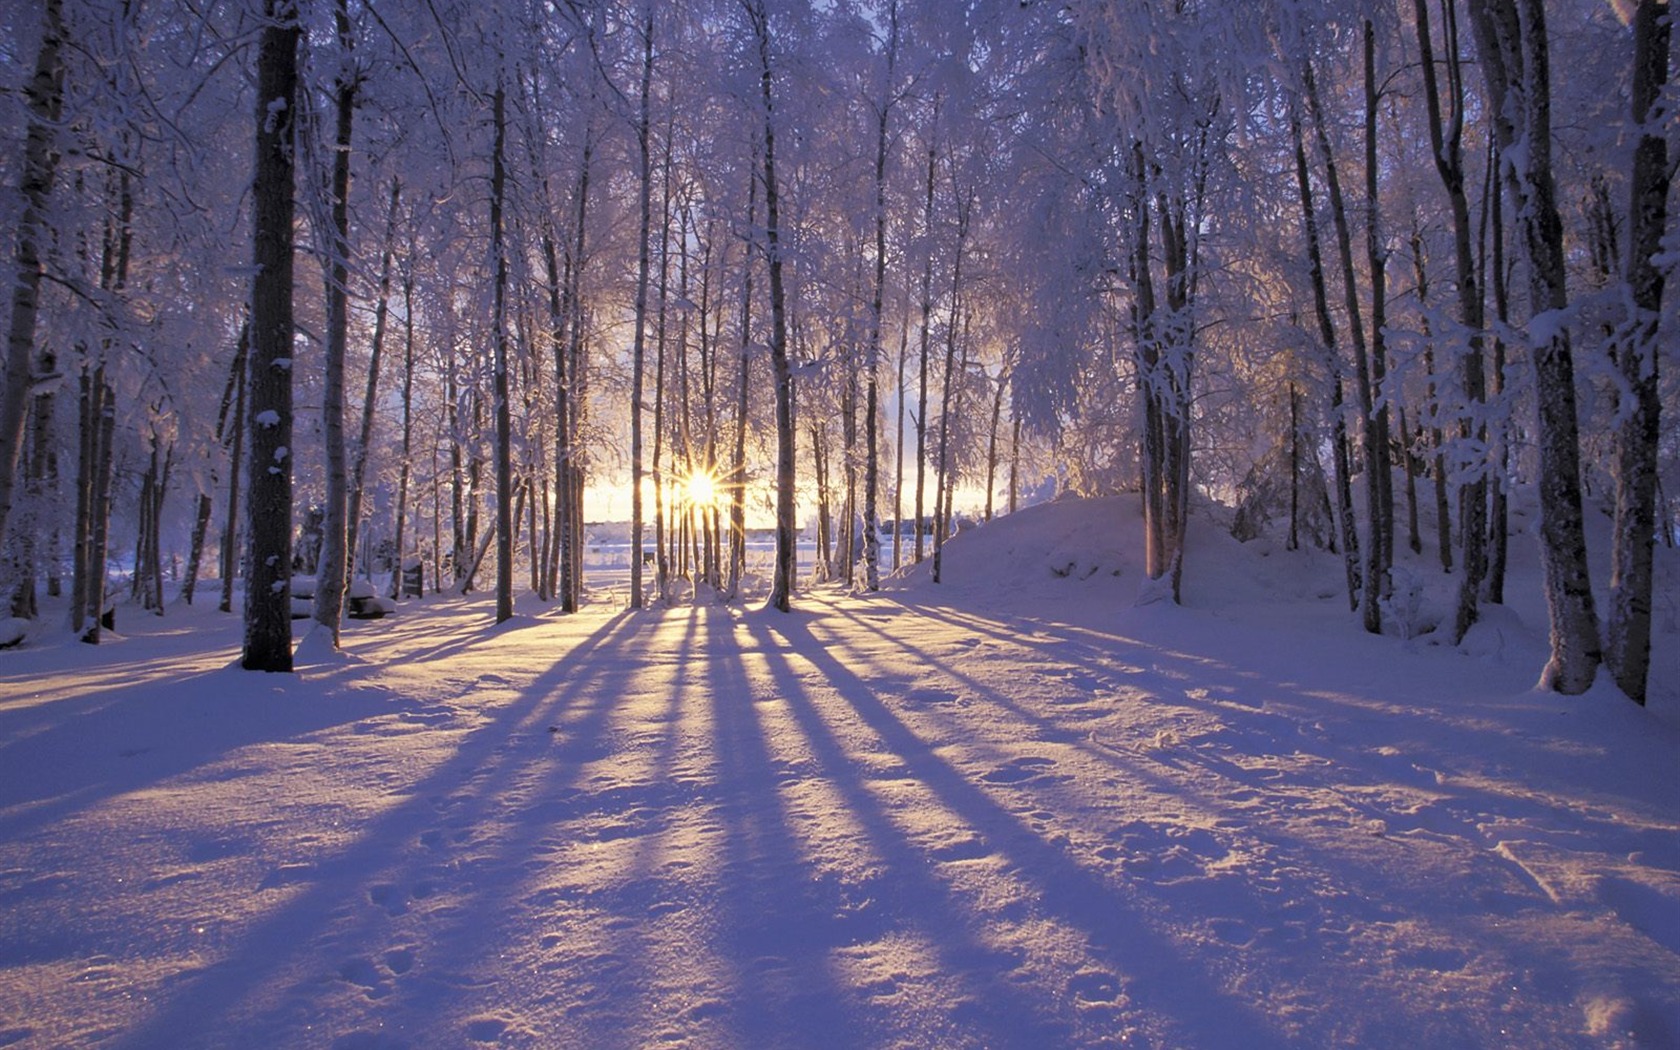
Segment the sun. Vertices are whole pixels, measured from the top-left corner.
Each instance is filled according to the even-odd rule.
[[[697,509],[709,508],[716,504],[720,495],[716,479],[708,471],[698,470],[688,475],[682,482],[683,491],[688,504]]]

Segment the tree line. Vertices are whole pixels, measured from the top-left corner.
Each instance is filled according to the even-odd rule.
[[[1668,3],[1655,0],[1276,0],[1241,6],[1190,0],[871,0],[822,6],[788,0],[507,0],[501,3],[255,0],[230,5],[47,0],[5,13],[4,208],[13,276],[0,413],[0,577],[15,617],[38,616],[40,592],[69,595],[69,629],[98,642],[119,574],[142,608],[163,612],[167,560],[186,602],[212,570],[230,612],[242,578],[245,667],[291,668],[293,579],[313,576],[313,620],[336,641],[352,580],[376,561],[432,590],[493,587],[501,620],[522,587],[570,612],[582,601],[585,492],[629,480],[633,605],[669,599],[680,584],[732,599],[743,594],[749,518],[776,522],[768,604],[787,610],[797,587],[798,507],[815,508],[818,577],[872,590],[895,568],[929,559],[935,580],[962,501],[1010,510],[1028,487],[1139,493],[1149,577],[1177,601],[1192,510],[1208,498],[1228,507],[1239,536],[1273,530],[1342,555],[1349,607],[1369,631],[1408,630],[1402,542],[1456,577],[1455,642],[1502,596],[1515,493],[1535,492],[1553,647],[1543,683],[1578,693],[1605,667],[1623,693],[1642,702],[1649,672],[1654,544],[1673,542],[1673,380],[1658,367],[1674,318],[1665,298],[1674,104]],[[1586,514],[1613,516],[1609,608],[1602,626],[1586,557]]]

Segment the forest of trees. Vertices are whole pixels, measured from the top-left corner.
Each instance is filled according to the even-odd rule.
[[[1504,588],[1514,492],[1537,500],[1553,647],[1544,684],[1579,693],[1604,669],[1630,699],[1644,702],[1651,630],[1653,545],[1674,540],[1677,448],[1666,272],[1676,257],[1667,204],[1675,127],[1668,3],[1652,0],[875,0],[814,4],[791,0],[239,0],[39,0],[0,12],[0,219],[12,274],[0,408],[0,586],[15,618],[39,617],[43,595],[67,598],[70,630],[95,643],[114,601],[164,614],[166,585],[245,617],[244,667],[291,668],[291,579],[314,577],[314,620],[335,637],[357,571],[415,566],[424,591],[494,589],[501,619],[522,589],[571,612],[581,599],[586,492],[628,487],[633,556],[631,604],[668,600],[677,580],[731,600],[742,592],[748,523],[774,519],[778,544],[768,602],[786,610],[803,575],[872,590],[898,566],[939,556],[972,492],[989,518],[1035,490],[1138,493],[1150,576],[1176,601],[1189,515],[1219,504],[1241,538],[1267,533],[1341,554],[1350,611],[1372,632],[1391,627],[1397,546],[1427,553],[1457,580],[1456,640]],[[1596,609],[1583,533],[1594,514],[1613,517],[1609,609]],[[815,517],[816,565],[795,561],[801,508]]]

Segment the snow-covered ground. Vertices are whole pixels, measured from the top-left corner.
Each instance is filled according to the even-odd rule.
[[[237,671],[235,618],[178,607],[159,620],[125,610],[126,639],[96,649],[41,636],[0,656],[0,1047],[273,1048],[768,1046],[1581,1047],[1680,1046],[1680,662],[1670,550],[1659,604],[1660,657],[1649,711],[1604,690],[1569,699],[1534,692],[1544,633],[1530,539],[1516,538],[1511,608],[1494,610],[1463,647],[1364,635],[1346,608],[1335,558],[1195,533],[1182,608],[1142,603],[1131,500],[1052,503],[965,533],[948,547],[943,585],[916,571],[871,598],[807,592],[792,616],[711,605],[629,613],[604,600],[569,618],[532,605],[497,629],[488,599],[410,601],[395,618],[347,626],[342,657],[309,646],[297,676]]]

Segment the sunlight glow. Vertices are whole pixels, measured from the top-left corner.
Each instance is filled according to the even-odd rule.
[[[683,494],[689,506],[695,509],[706,509],[715,505],[721,496],[716,479],[708,472],[701,470],[688,475],[682,482]]]

